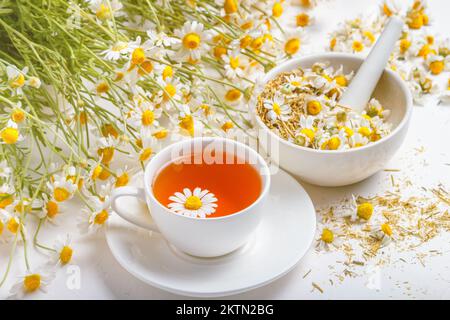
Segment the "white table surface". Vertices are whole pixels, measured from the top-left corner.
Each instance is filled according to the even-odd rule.
[[[416,253],[398,253],[400,257],[412,263],[395,264],[382,266],[379,271],[380,286],[375,289],[367,285],[371,272],[355,278],[347,278],[341,283],[330,284],[331,275],[328,266],[336,262],[336,256],[332,254],[319,254],[312,248],[293,271],[280,279],[260,289],[226,298],[235,299],[384,299],[392,298],[450,299],[450,234],[444,234],[428,243],[429,248],[438,248],[445,254],[427,258],[424,266],[413,258]],[[35,299],[183,299],[187,297],[178,296],[152,287],[133,277],[116,262],[109,249],[103,234],[99,233],[86,236],[76,236],[73,245],[75,250],[73,260],[74,267],[59,268],[56,278],[48,289],[48,294],[37,293],[28,297]],[[450,133],[450,106],[442,105],[438,106],[434,103],[423,107],[415,107],[409,132],[406,141],[393,160],[385,168],[401,168],[399,175],[407,176],[418,186],[435,186],[440,182],[448,188],[450,184]],[[320,49],[326,41],[328,33],[335,29],[337,22],[354,17],[359,13],[366,14],[378,10],[379,1],[361,0],[324,0],[314,11],[317,21],[315,26],[311,27],[309,37],[314,46]],[[335,188],[321,188],[301,183],[310,195],[316,207],[321,207],[354,193],[361,195],[370,195],[385,190],[389,183],[389,172],[381,172],[367,180],[349,187]],[[81,207],[75,203],[68,207],[59,227],[47,226],[40,238],[41,243],[45,243],[63,230],[76,235],[77,214]],[[450,24],[448,17],[450,10],[450,2],[445,0],[434,0],[429,2],[431,16],[433,20],[433,30],[443,34],[449,34]],[[7,298],[9,288],[25,270],[20,247],[9,278],[0,291],[0,298]],[[44,256],[31,248],[30,259],[32,266],[37,266],[45,260]],[[69,289],[68,283],[73,273],[80,271],[80,289]],[[6,246],[0,246],[0,266],[5,266],[8,251]],[[312,289],[312,282],[316,283],[323,289],[323,293]],[[424,152],[418,154],[414,149],[424,146]],[[306,279],[302,276],[311,270]]]

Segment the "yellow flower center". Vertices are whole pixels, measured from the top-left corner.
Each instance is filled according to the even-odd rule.
[[[162,129],[152,134],[156,139],[162,139],[166,138],[168,134],[168,130],[166,129]]]
[[[91,178],[93,180],[97,179],[100,175],[101,174],[103,169],[102,169],[101,165],[97,165],[92,171]]]
[[[182,43],[185,48],[191,50],[197,49],[200,45],[201,39],[199,35],[195,33],[187,33],[183,38]]]
[[[58,187],[54,189],[54,199],[59,202],[62,202],[66,200],[70,197],[70,192],[64,188],[60,187]]]
[[[131,58],[131,63],[134,65],[138,65],[142,64],[145,60],[146,59],[144,49],[139,47],[133,50]]]
[[[96,88],[97,93],[100,94],[105,93],[109,91],[109,86],[107,82],[102,82],[98,84]]]
[[[46,205],[47,215],[49,218],[53,218],[57,215],[59,210],[59,206],[58,206],[57,202],[53,201],[48,201]]]
[[[369,41],[373,44],[375,40],[375,37],[373,33],[369,31],[364,31],[363,34],[368,40],[369,38]]]
[[[345,76],[343,75],[339,75],[334,77],[334,81],[340,86],[343,87],[347,86],[348,82]]]
[[[1,131],[0,136],[3,142],[7,144],[15,144],[18,140],[19,136],[19,132],[18,129],[10,127],[7,127]]]
[[[321,235],[321,240],[324,242],[329,244],[333,242],[334,238],[334,234],[333,233],[330,229],[326,228],[324,228]]]
[[[109,165],[105,164],[105,169],[102,168],[102,169],[98,177],[99,179],[104,181],[108,179],[109,178],[111,174],[109,170],[107,170],[108,166]]]
[[[17,88],[22,87],[25,83],[25,78],[23,74],[21,73],[19,73],[15,79],[14,79],[10,82],[10,86],[13,88]]]
[[[153,69],[153,65],[151,61],[147,60],[140,64],[140,67],[137,72],[138,72],[139,75],[143,76],[150,73]]]
[[[391,10],[387,4],[388,3],[384,3],[382,7],[383,11],[384,14],[389,17],[393,14],[392,10]]]
[[[445,65],[443,60],[439,60],[441,61],[434,61],[430,63],[429,68],[432,73],[432,74],[437,75],[441,73],[444,69]]]
[[[254,50],[259,50],[263,44],[264,42],[264,38],[262,37],[258,37],[254,39],[251,42],[251,48]]]
[[[124,173],[118,177],[115,183],[115,187],[120,187],[125,186],[127,185],[129,181],[129,177],[128,173],[124,172],[126,173]]]
[[[38,274],[33,274],[25,276],[23,283],[23,286],[26,292],[33,292],[40,288],[41,282],[41,276]]]
[[[16,234],[18,230],[20,225],[16,218],[15,219],[14,217],[9,219],[6,226],[9,231],[14,234]]]
[[[431,48],[429,44],[426,44],[422,46],[417,55],[419,57],[423,57],[425,59],[427,58],[429,54],[434,53],[436,52]]]
[[[149,159],[152,153],[153,152],[151,148],[146,148],[142,150],[140,154],[139,159],[141,161],[145,161]]]
[[[103,225],[107,220],[109,216],[108,212],[104,209],[95,215],[94,219],[94,223],[99,225]]]
[[[164,89],[165,89],[165,93],[164,94],[166,98],[173,97],[176,93],[176,87],[170,83],[166,85]]]
[[[229,63],[231,68],[234,69],[238,68],[239,66],[239,57],[230,57],[230,61]]]
[[[361,52],[364,48],[364,46],[362,42],[360,41],[355,40],[352,45],[352,49],[356,52]]]
[[[354,133],[352,129],[346,126],[345,128],[344,126],[344,130],[348,138],[349,137],[353,136]]]
[[[183,129],[188,131],[191,136],[195,135],[194,134],[194,120],[192,116],[191,115],[187,115],[181,119],[179,123],[179,127]]]
[[[332,137],[326,142],[322,145],[322,149],[329,150],[337,150],[339,147],[341,143],[340,139],[337,137]]]
[[[184,207],[189,210],[197,210],[202,207],[202,203],[199,197],[195,196],[191,196],[187,198],[184,204]]]
[[[366,127],[360,127],[358,130],[358,132],[362,135],[366,137],[370,136],[371,132],[370,128]]]
[[[154,120],[154,115],[153,111],[149,110],[145,110],[142,114],[141,120],[143,125],[146,126],[148,126],[152,124]]]
[[[300,132],[302,134],[306,136],[311,140],[309,141],[313,141],[315,136],[315,132],[311,129],[307,128],[303,128]]]
[[[322,110],[322,106],[320,102],[316,100],[312,100],[307,103],[307,112],[311,115],[317,115]]]
[[[68,246],[64,246],[60,252],[60,255],[59,255],[61,263],[64,264],[65,264],[69,263],[71,259],[73,254],[73,250],[72,248]]]
[[[357,216],[365,220],[369,220],[371,218],[374,209],[372,204],[367,202],[358,205],[357,210]]]
[[[221,46],[215,46],[213,50],[213,54],[216,59],[220,59],[222,55],[226,54],[227,53],[227,49],[225,47]]]
[[[289,39],[285,44],[284,49],[285,53],[289,55],[293,55],[298,52],[298,51],[300,47],[300,39],[296,38],[291,38],[293,39]]]
[[[281,3],[279,2],[277,2],[273,5],[272,10],[272,15],[277,18],[281,16],[283,12],[283,8]]]
[[[281,109],[279,104],[277,103],[273,103],[272,108],[276,115],[277,113],[278,117],[281,113]]]
[[[96,17],[101,20],[105,20],[111,18],[111,12],[110,7],[102,3],[99,7],[96,12]]]
[[[2,221],[0,221],[0,237],[2,234],[4,229],[4,225]]]
[[[297,26],[304,27],[308,26],[309,24],[310,18],[308,14],[304,13],[300,13],[296,18],[296,22]]]
[[[337,43],[337,40],[334,36],[330,41],[330,42],[329,46],[331,50],[335,50],[334,49]]]
[[[113,125],[110,124],[106,124],[102,126],[101,130],[104,137],[112,136],[115,138],[117,138],[119,134],[118,132]]]
[[[405,53],[410,47],[411,45],[411,41],[407,39],[403,39],[401,40],[400,41],[400,49],[401,53]]]
[[[230,129],[231,129],[235,126],[234,125],[231,121],[228,121],[224,123],[221,127],[222,130],[226,132]]]
[[[410,28],[413,29],[420,29],[424,24],[424,17],[421,12],[412,11],[412,13],[408,15],[407,23]]]
[[[238,8],[238,4],[236,0],[225,0],[224,5],[224,10],[227,15],[237,12]]]
[[[171,78],[173,75],[173,70],[171,66],[167,66],[163,69],[162,76],[164,80],[167,78]]]
[[[242,93],[237,89],[229,89],[225,95],[225,99],[228,101],[233,102],[239,100],[242,95]]]
[[[17,109],[13,111],[11,115],[11,118],[14,122],[19,123],[23,122],[23,121],[25,118],[25,114],[22,110],[18,109]]]
[[[429,45],[433,45],[435,40],[434,36],[430,35],[427,35],[426,38],[427,42]]]
[[[385,223],[381,225],[381,228],[382,232],[388,236],[392,236],[393,232],[392,229],[388,223]]]
[[[245,35],[244,37],[240,39],[240,47],[244,49],[245,48],[246,48],[252,43],[253,39],[249,35]]]
[[[0,194],[0,208],[3,209],[7,206],[11,204],[13,202],[14,198],[13,196],[9,194],[3,193],[4,194]]]
[[[101,158],[101,162],[104,164],[108,164],[111,162],[114,155],[115,149],[112,147],[108,147],[104,148],[98,149],[97,153]]]

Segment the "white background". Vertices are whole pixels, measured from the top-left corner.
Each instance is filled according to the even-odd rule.
[[[334,286],[328,281],[333,278],[328,267],[336,263],[336,256],[332,254],[317,254],[312,248],[293,271],[268,286],[243,294],[227,297],[233,299],[373,299],[406,298],[433,299],[450,298],[450,236],[446,234],[434,239],[420,250],[437,249],[444,253],[439,256],[427,258],[424,266],[419,262],[414,253],[399,253],[397,259],[404,259],[407,263],[395,263],[382,266],[377,273],[379,284],[378,288],[368,288],[367,284],[371,271],[356,278],[346,278],[342,283],[334,280]],[[73,269],[59,268],[55,281],[49,286],[47,294],[37,293],[28,297],[35,299],[166,299],[185,298],[156,289],[138,280],[129,274],[116,262],[110,252],[103,233],[81,237],[76,236],[73,245],[75,249],[73,263],[80,270],[81,287],[71,291],[66,284]],[[403,169],[398,175],[410,178],[416,186],[435,186],[440,182],[449,189],[450,183],[450,128],[450,106],[431,104],[421,107],[415,106],[407,140],[394,159],[385,167]],[[379,1],[345,0],[324,0],[313,10],[317,22],[309,31],[309,41],[320,51],[327,38],[327,34],[336,28],[337,23],[346,19],[355,18],[357,14],[368,14],[377,10]],[[372,195],[383,190],[388,186],[391,173],[381,172],[367,180],[349,187],[339,188],[319,188],[302,183],[312,199],[316,207],[321,207],[354,193],[361,195]],[[433,19],[433,32],[449,36],[450,24],[448,17],[450,10],[450,2],[443,0],[429,1],[430,15]],[[45,243],[62,230],[77,235],[76,224],[81,206],[71,205],[66,211],[59,227],[48,225],[40,237],[40,242]],[[25,271],[21,250],[19,246],[9,279],[0,290],[0,298],[7,298],[9,289]],[[45,257],[30,247],[31,265],[36,266],[45,261]],[[0,246],[0,264],[2,271],[6,263],[7,247]],[[317,283],[324,291],[313,290],[312,282]],[[425,151],[419,154],[415,149],[423,146]],[[288,16],[292,16],[299,10],[297,6]],[[311,270],[307,278],[302,276]],[[404,3],[409,1],[397,1]]]

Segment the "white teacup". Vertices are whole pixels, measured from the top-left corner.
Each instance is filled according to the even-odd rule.
[[[113,191],[111,197],[111,206],[118,215],[129,222],[143,228],[161,233],[166,239],[170,243],[180,250],[188,254],[201,257],[212,257],[224,255],[233,251],[244,245],[261,221],[263,203],[267,196],[270,184],[270,174],[268,166],[262,157],[254,150],[244,144],[232,140],[221,138],[193,138],[195,139],[184,140],[173,144],[160,151],[146,166],[144,174],[144,189],[130,186],[118,188]],[[207,218],[194,218],[172,212],[155,198],[152,187],[154,179],[163,167],[181,155],[186,156],[200,152],[211,152],[211,150],[222,151],[229,155],[234,155],[252,165],[260,174],[262,185],[262,190],[256,201],[246,208],[238,212],[226,216]],[[127,211],[123,206],[117,205],[117,201],[124,196],[131,196],[139,198],[146,202],[154,222],[149,221],[142,213]]]

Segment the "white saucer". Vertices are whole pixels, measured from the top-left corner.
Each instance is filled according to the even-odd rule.
[[[272,179],[270,193],[265,206],[266,213],[260,225],[251,240],[241,248],[234,252],[218,258],[198,258],[185,254],[168,244],[160,234],[149,232],[134,226],[114,214],[110,219],[106,234],[107,241],[113,255],[122,267],[139,279],[155,287],[178,294],[197,297],[215,297],[236,294],[263,286],[281,277],[293,269],[309,248],[314,237],[316,226],[315,210],[309,196],[296,180],[281,169]],[[132,198],[123,198],[122,202],[132,210],[141,211],[146,210],[145,205]],[[140,176],[136,176],[134,185],[142,184]]]

